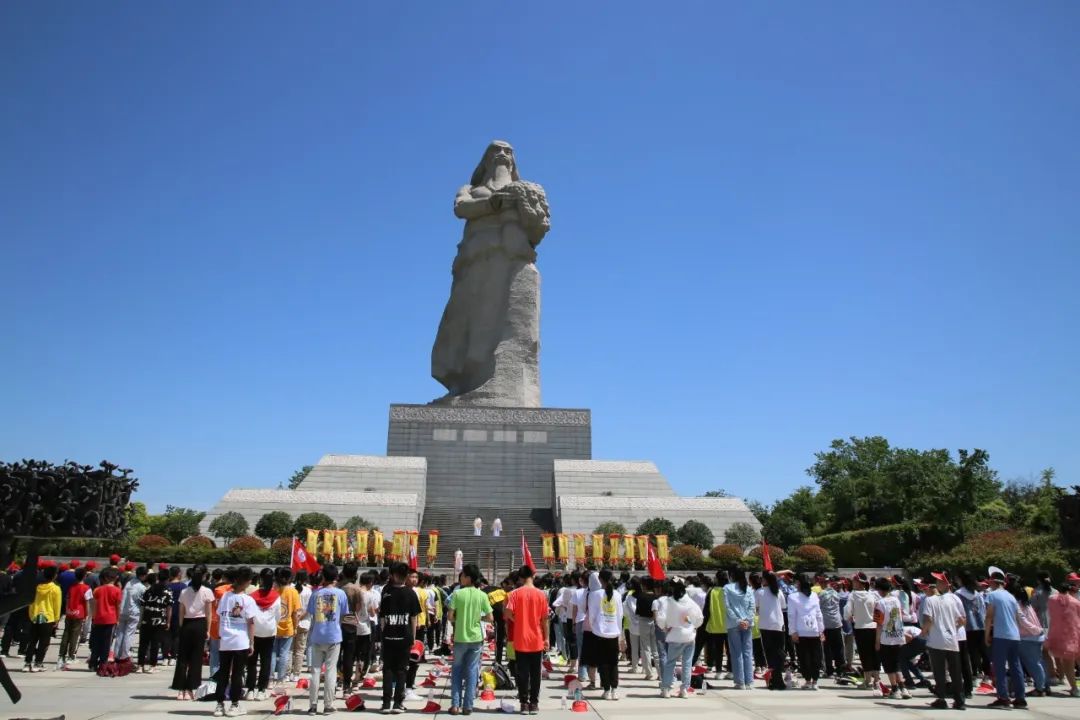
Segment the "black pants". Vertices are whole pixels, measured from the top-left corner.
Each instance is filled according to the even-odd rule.
[[[516,679],[520,703],[538,704],[541,687],[541,661],[543,652],[516,652]]]
[[[502,620],[495,622],[495,662],[502,665],[503,653],[507,641],[505,624]]]
[[[410,664],[409,657],[410,644],[399,641],[382,641],[383,677],[383,705],[392,703],[396,705],[403,704],[405,694],[407,669]]]
[[[765,655],[764,647],[761,637],[757,639],[752,639],[752,643],[754,663],[755,668],[767,667],[767,663]]]
[[[783,630],[761,630],[761,639],[764,647],[767,664],[771,671],[768,688],[782,690],[786,688],[784,680],[784,670],[786,647],[786,638]]]
[[[358,678],[362,680],[367,673],[370,667],[372,654],[372,641],[373,635],[370,634],[366,635],[357,635],[355,665]]]
[[[359,641],[360,637],[370,638],[370,636],[358,636],[355,626],[342,625],[342,641],[339,659],[339,665],[342,676],[342,686],[346,689],[351,688],[353,675],[358,655]],[[362,671],[360,677],[364,676]]]
[[[968,641],[959,641],[961,664],[961,671],[963,679],[965,696],[971,696],[973,692],[973,676],[968,647]]]
[[[706,633],[706,641],[708,649],[708,659],[710,667],[714,668],[716,672],[720,672],[723,668],[723,662],[725,651],[727,644],[727,633]],[[730,669],[730,651],[728,651],[728,665]]]
[[[830,676],[836,674],[840,674],[844,669],[846,665],[845,659],[842,628],[827,628],[824,633],[825,635],[824,654],[825,666],[825,675]]]
[[[564,624],[564,636],[566,640],[567,654],[567,659],[572,659],[578,657],[576,643],[575,625],[573,620],[567,620]]]
[[[703,624],[698,629],[695,636],[695,644],[692,659],[692,665],[697,665],[702,651],[706,648],[708,635]]]
[[[159,653],[167,643],[168,629],[164,626],[141,625],[139,629],[139,646],[137,656],[138,666],[157,666]]]
[[[964,686],[961,665],[961,653],[956,651],[937,650],[930,648],[929,655],[935,682],[934,692],[938,699],[945,699],[950,689],[954,702],[961,706],[965,704]],[[948,671],[948,679],[945,672]]]
[[[854,632],[856,647],[863,673],[877,673],[880,669],[880,660],[878,652],[876,648],[876,636],[877,630],[874,628],[857,629]]]
[[[805,637],[799,636],[798,643],[799,667],[804,680],[812,682],[817,682],[820,678],[820,672],[819,659],[821,651],[821,641],[819,637]]]
[[[229,690],[229,698],[234,705],[242,699],[244,692],[243,684],[244,678],[244,671],[248,657],[248,650],[238,650],[234,651],[220,651],[220,666],[215,694],[215,698],[218,704],[224,703],[227,686]]]
[[[184,620],[180,630],[176,652],[176,663],[171,688],[180,691],[195,691],[201,683],[203,650],[207,635],[207,618],[191,618]]]
[[[247,690],[257,690],[264,691],[269,687],[271,659],[275,637],[254,637],[254,652],[246,658],[246,681],[245,685]],[[328,669],[328,675],[334,670]]]
[[[967,646],[969,657],[969,663],[973,675],[980,673],[986,676],[991,676],[991,670],[989,648],[985,645],[984,632],[981,630],[968,630],[967,635]]]
[[[597,670],[600,676],[601,686],[605,691],[617,689],[619,684],[619,638],[607,638],[595,636],[596,648]]]
[[[96,671],[98,666],[107,662],[112,642],[113,632],[116,624],[102,625],[92,624],[89,640],[89,646],[90,652],[88,663],[90,670]]]
[[[165,658],[175,660],[179,651],[179,638],[181,627],[179,621],[174,617],[171,624],[165,649]]]
[[[5,631],[2,643],[3,654],[7,655],[13,642],[18,642],[18,655],[25,656],[30,637],[30,625],[28,613],[24,611],[12,612],[5,626]]]
[[[40,665],[44,663],[44,659],[52,636],[57,623],[32,623],[30,627],[29,640],[25,654],[26,664],[35,664]]]

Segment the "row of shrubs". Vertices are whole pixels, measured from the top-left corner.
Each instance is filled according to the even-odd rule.
[[[730,544],[715,545],[705,556],[696,546],[683,544],[672,547],[669,567],[674,570],[741,568],[749,571],[762,570],[764,565],[763,557],[764,551],[760,545],[744,553],[741,546]],[[832,556],[826,548],[816,545],[802,545],[789,554],[778,546],[768,546],[770,558],[775,569],[790,569],[801,572],[812,571],[827,571],[836,567]]]

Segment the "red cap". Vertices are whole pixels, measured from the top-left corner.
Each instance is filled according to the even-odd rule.
[[[978,582],[978,586],[982,588],[986,588],[990,586],[988,582],[984,580],[985,581],[980,581]]]
[[[81,561],[77,559],[71,559],[69,563],[69,567],[72,569],[75,569],[81,566]]]
[[[86,566],[87,570],[91,570],[96,569],[98,565],[97,565],[96,561],[92,560],[88,560],[90,561],[87,561]]]
[[[935,579],[947,584],[951,584],[947,574],[943,571],[940,572],[932,572],[931,574]]]
[[[346,709],[350,711],[362,711],[364,708],[364,698],[358,693],[349,696],[345,702]]]
[[[1080,583],[1080,576],[1076,572],[1072,572],[1066,577],[1066,581],[1073,583]]]
[[[423,713],[432,714],[440,712],[442,706],[438,703],[430,699],[423,708],[421,712]]]
[[[10,573],[14,573],[20,570],[20,566],[15,562],[11,562],[6,570]]]
[[[572,712],[583,713],[588,711],[588,703],[584,700],[575,700],[572,704],[571,708]]]
[[[286,694],[278,695],[274,700],[274,715],[281,715],[285,710],[290,708],[291,704],[289,696]]]
[[[118,564],[121,559],[121,555],[115,554],[109,555],[109,562],[114,565]]]
[[[375,688],[377,683],[376,678],[372,676],[367,676],[362,680],[361,687],[367,689]]]
[[[125,571],[130,572],[136,569],[136,564],[133,562],[128,561],[130,562],[125,563],[124,568]]]
[[[169,569],[169,565],[165,562],[161,562],[160,564],[159,562],[158,569],[161,570],[167,570]]]
[[[418,640],[419,641],[415,641],[410,651],[410,660],[419,661],[424,657],[424,646],[423,642]]]
[[[59,570],[60,572],[64,572],[68,570],[69,566],[65,563],[59,565]]]

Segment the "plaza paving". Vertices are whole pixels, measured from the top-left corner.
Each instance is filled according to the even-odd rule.
[[[752,691],[735,691],[730,681],[713,682],[705,694],[683,699],[660,699],[655,681],[646,682],[641,674],[622,674],[619,702],[599,700],[600,691],[586,693],[590,709],[584,714],[562,709],[562,673],[557,671],[543,686],[540,716],[558,720],[647,720],[721,716],[735,720],[855,720],[868,718],[956,716],[955,711],[932,711],[926,706],[932,698],[927,691],[917,690],[912,700],[873,699],[869,693],[823,681],[820,692],[789,691],[772,693],[760,687]],[[163,667],[156,675],[133,674],[123,678],[101,678],[85,670],[82,662],[67,672],[22,673],[19,658],[8,658],[8,666],[25,697],[14,707],[5,697],[0,700],[0,720],[19,718],[37,720],[63,716],[68,720],[159,720],[213,715],[213,702],[177,702],[168,687],[172,669]],[[977,695],[970,703],[965,718],[998,717],[1005,713],[1020,717],[1074,720],[1080,716],[1080,700],[1066,697],[1032,698],[1028,710],[997,711],[984,708],[993,698]],[[433,717],[449,719],[449,679],[443,678],[434,691],[434,698],[444,709]],[[271,701],[242,703],[249,719],[273,717]],[[290,688],[294,708],[283,716],[307,717],[307,692]],[[477,702],[475,716],[500,715],[497,703]],[[381,697],[379,690],[363,691],[367,707],[378,709]],[[423,701],[408,703],[410,715],[420,716],[428,691],[422,691]],[[338,700],[336,717],[346,715],[343,700]],[[517,699],[512,692],[499,691],[498,698]],[[48,660],[54,663],[55,644]]]

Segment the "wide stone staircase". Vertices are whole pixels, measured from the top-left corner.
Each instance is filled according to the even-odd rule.
[[[436,565],[439,568],[453,568],[455,550],[461,549],[465,563],[477,563],[483,572],[495,580],[521,564],[521,532],[525,533],[526,541],[537,567],[542,569],[541,544],[541,533],[554,532],[554,517],[551,508],[465,507],[436,506],[430,502],[425,509],[420,536],[420,557],[422,565],[426,560],[427,539],[430,529],[440,532]],[[497,538],[491,535],[491,525],[496,516],[502,520],[502,536]],[[477,516],[484,521],[483,535],[475,538],[473,524]]]

